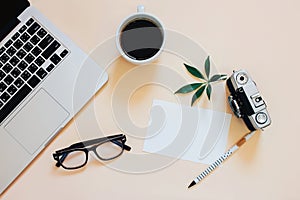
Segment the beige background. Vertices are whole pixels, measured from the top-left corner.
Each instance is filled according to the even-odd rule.
[[[1,197],[3,199],[167,199],[300,199],[299,186],[299,146],[300,135],[298,130],[299,116],[298,92],[300,31],[299,25],[300,15],[300,2],[296,0],[264,0],[240,1],[236,0],[218,1],[187,0],[183,1],[133,0],[129,1],[87,0],[35,0],[31,3],[42,11],[51,21],[87,52],[91,51],[99,44],[113,36],[121,20],[136,10],[136,5],[141,4],[145,5],[147,11],[159,17],[167,28],[182,33],[204,47],[213,60],[219,71],[230,74],[233,69],[246,68],[254,78],[267,103],[274,124],[262,133],[258,134],[223,165],[204,181],[188,191],[186,185],[207,166],[186,161],[178,161],[167,167],[152,173],[140,174],[123,173],[92,161],[82,170],[75,172],[67,172],[54,166],[52,154],[55,150],[69,145],[77,141],[81,136],[77,133],[76,124],[73,120],[40,155]],[[133,67],[120,58],[114,62],[108,70],[110,81],[96,96],[94,103],[99,106],[96,113],[101,122],[102,128],[108,135],[120,131],[114,122],[110,106],[112,90],[122,75]],[[133,95],[128,107],[134,122],[141,125],[147,124],[150,106],[153,98],[173,99],[172,95],[159,88],[154,87],[141,89]],[[228,146],[238,139],[246,130],[239,119],[232,118]],[[95,124],[89,122],[88,115],[95,107],[91,102],[77,117],[82,126],[86,128],[86,132],[93,132]],[[127,143],[140,150],[142,143],[129,137]],[[178,65],[178,70],[185,71]],[[162,55],[161,60],[168,59]],[[144,101],[139,101],[142,95]],[[225,111],[230,112],[227,106]]]

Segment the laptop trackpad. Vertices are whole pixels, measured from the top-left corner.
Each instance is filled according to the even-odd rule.
[[[7,125],[5,128],[30,154],[33,154],[57,129],[68,116],[70,114],[48,94],[45,90],[41,89],[19,112]]]

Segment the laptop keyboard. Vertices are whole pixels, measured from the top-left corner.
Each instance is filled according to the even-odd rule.
[[[44,80],[69,53],[67,49],[45,29],[43,26],[31,17],[17,32],[9,39],[4,43],[6,44],[0,46],[0,124],[24,99]]]

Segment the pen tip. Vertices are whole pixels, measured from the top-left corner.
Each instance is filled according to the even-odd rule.
[[[195,185],[197,183],[194,181],[192,181],[188,187],[189,188]]]

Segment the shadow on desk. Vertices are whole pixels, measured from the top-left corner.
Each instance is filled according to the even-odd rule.
[[[87,164],[81,168],[72,170],[67,170],[61,167],[56,167],[55,164],[53,165],[52,170],[53,174],[59,176],[67,176],[74,175],[82,173],[88,168],[98,168],[105,167],[105,163],[101,163],[103,162],[97,160],[94,156],[90,156],[90,158]],[[113,162],[112,160],[111,162]]]

